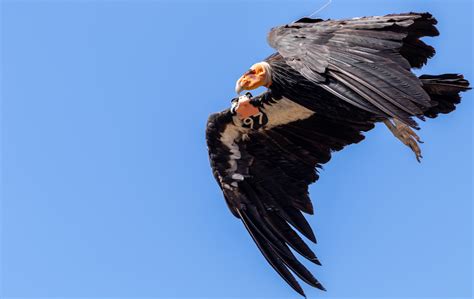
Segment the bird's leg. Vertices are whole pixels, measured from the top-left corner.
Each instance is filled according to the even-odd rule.
[[[421,150],[418,143],[423,143],[418,135],[407,125],[394,117],[393,122],[389,119],[383,120],[384,123],[393,134],[396,137],[404,144],[407,146],[415,153],[417,161],[421,162],[422,155],[421,154]]]

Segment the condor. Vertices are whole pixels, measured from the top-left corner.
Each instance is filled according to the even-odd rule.
[[[308,193],[308,185],[318,180],[318,168],[329,161],[333,152],[364,139],[363,133],[372,129],[377,122],[384,122],[396,137],[412,149],[420,161],[419,137],[412,129],[419,129],[415,119],[423,120],[453,111],[460,100],[459,92],[469,89],[469,82],[459,74],[425,75],[418,77],[411,72],[412,68],[422,67],[435,53],[434,48],[421,41],[421,37],[438,35],[435,19],[429,13],[408,13],[373,17],[367,17],[344,20],[325,20],[304,18],[293,23],[271,29],[267,41],[277,52],[261,62],[255,64],[236,81],[236,93],[264,86],[268,90],[255,97],[248,93],[233,99],[231,108],[210,116],[207,125],[206,136],[212,170],[231,212],[240,219],[269,263],[294,290],[304,296],[304,292],[290,270],[309,285],[324,290],[323,286],[297,259],[289,247],[316,264],[321,264],[316,256],[296,231],[315,243],[315,235],[302,213],[313,214],[313,208]]]

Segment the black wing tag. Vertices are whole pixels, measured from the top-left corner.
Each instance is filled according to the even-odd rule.
[[[264,126],[268,123],[268,118],[266,114],[262,111],[259,108],[259,113],[250,116],[242,120],[242,127],[247,128],[253,129],[257,130]]]

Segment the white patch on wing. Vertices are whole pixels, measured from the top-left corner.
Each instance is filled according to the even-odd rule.
[[[268,129],[295,121],[305,119],[313,115],[314,112],[286,98],[282,98],[275,103],[269,104],[264,104],[263,112],[267,114],[268,122],[264,129]]]
[[[239,160],[240,160],[242,156],[237,142],[240,140],[248,140],[249,138],[248,133],[252,131],[252,129],[242,127],[243,123],[237,116],[233,116],[233,123],[228,124],[221,134],[220,141],[228,148],[231,153],[228,158],[228,161],[231,167],[226,170],[227,174],[233,181],[230,185],[224,183],[224,188],[228,189],[237,188],[238,186],[238,182],[245,179],[243,175],[237,172]],[[286,98],[283,98],[271,104],[263,104],[262,111],[268,116],[268,123],[263,127],[257,130],[263,130],[270,129],[274,127],[310,117],[314,112]]]
[[[229,161],[230,167],[227,172],[232,178],[232,179],[236,181],[240,181],[244,179],[242,175],[236,173],[238,166],[237,164],[239,159],[241,159],[241,152],[236,142],[249,130],[236,125],[232,123],[227,125],[220,137],[220,141],[230,150],[231,154],[229,157]],[[234,187],[238,187],[237,182],[230,183]],[[238,118],[233,116],[235,122]]]
[[[239,181],[243,181],[244,179],[243,175],[242,175],[238,173],[234,173],[232,176],[232,179]]]

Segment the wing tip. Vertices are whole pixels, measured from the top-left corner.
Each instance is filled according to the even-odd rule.
[[[321,290],[322,291],[327,292],[327,290],[322,284],[318,282],[318,285],[315,287]]]
[[[322,264],[317,257],[315,257],[308,260],[310,260],[310,261],[319,266],[322,266]]]

